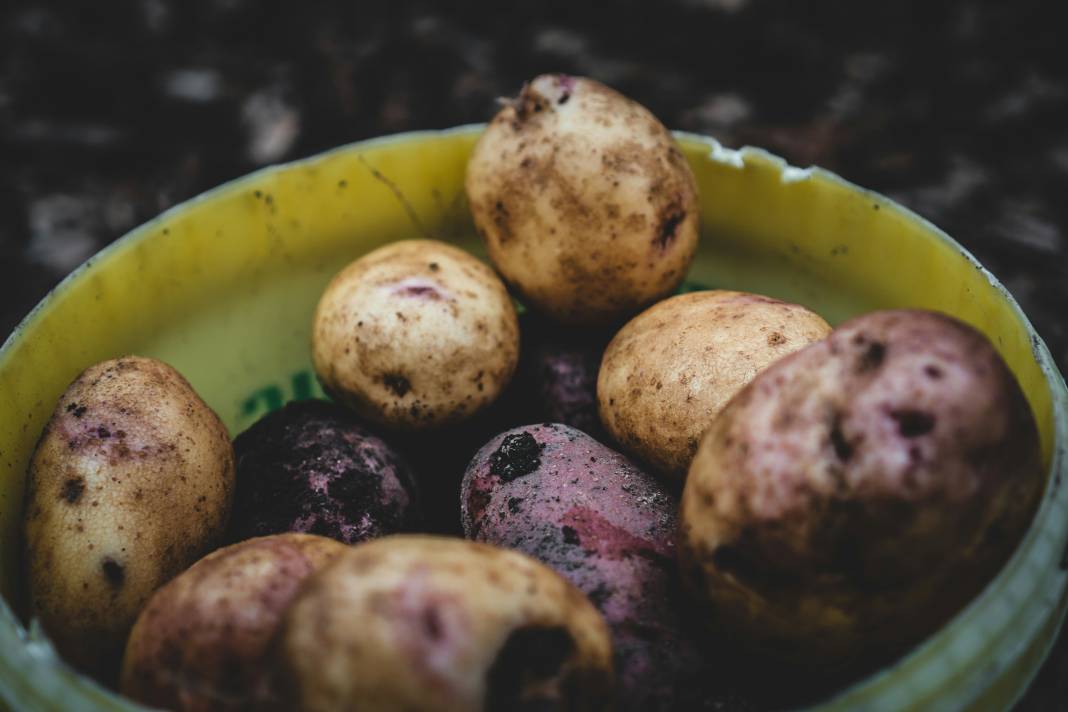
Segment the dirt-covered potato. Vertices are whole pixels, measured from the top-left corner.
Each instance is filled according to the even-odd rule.
[[[99,363],[83,372],[61,396],[34,452],[29,469],[25,519],[28,576],[33,610],[65,659],[103,678],[117,665],[126,636],[140,610],[153,592],[217,544],[225,528],[234,486],[234,456],[225,426],[178,372],[158,360],[131,356]]]
[[[636,710],[701,709],[727,699],[722,678],[705,666],[701,651],[687,634],[675,563],[676,502],[656,479],[638,469],[630,461],[576,429],[564,425],[548,424],[519,427],[493,438],[473,459],[464,478],[461,503],[465,533],[469,538],[521,551],[553,567],[584,592],[603,614],[612,632],[621,692],[621,708]]]
[[[627,316],[671,293],[683,278],[694,256],[698,238],[698,203],[694,176],[670,133],[646,108],[592,79],[543,74],[524,86],[519,96],[496,115],[476,145],[468,165],[465,184],[474,221],[496,267],[528,305],[562,322],[578,324],[607,323]]]
[[[323,401],[311,400],[291,403],[265,416],[234,440],[237,469],[237,484],[228,538],[232,541],[291,531],[324,535],[348,544],[413,529],[419,525],[421,517],[414,481],[408,465],[391,444],[369,431],[344,407]]]
[[[520,318],[522,345],[517,381],[523,397],[528,404],[529,417],[517,423],[541,421],[570,425],[596,438],[603,436],[597,401],[597,376],[604,350],[612,334],[608,330],[568,329],[528,313]],[[499,423],[497,429],[486,435],[498,434],[503,429]],[[477,445],[485,443],[485,437]]]
[[[690,586],[708,605],[707,620],[735,641],[819,671],[869,669],[931,633],[976,594],[1006,560],[1030,521],[1043,482],[1036,422],[1014,378],[985,336],[952,318],[932,312],[903,310],[870,313],[841,325],[828,338],[772,365],[731,401],[707,433],[689,470],[681,507],[680,564]]]
[[[288,709],[316,710],[363,709],[380,711],[559,710],[610,710],[613,696],[613,675],[609,634],[602,618],[586,598],[552,570],[518,553],[453,538],[403,535],[388,537],[356,546],[309,581],[286,615],[276,653],[288,695]]]
[[[204,558],[155,593],[141,613],[128,639],[121,677],[121,693],[152,707],[201,712],[261,708],[277,703],[267,663],[269,646],[285,612],[307,578],[349,549],[345,545],[323,537],[289,533],[253,539],[221,549]]]
[[[732,291],[714,290],[682,294],[658,303],[630,321],[613,338],[604,353],[597,384],[599,407],[604,427],[622,447],[674,482],[682,482],[702,435],[726,403],[762,370],[782,357],[830,334],[830,326],[818,315],[801,306],[759,295]]]
[[[431,240],[405,240],[384,246],[351,263],[332,280],[320,300],[314,316],[312,346],[315,370],[327,393],[365,418],[392,427],[410,430],[432,428],[465,420],[494,401],[512,378],[518,360],[519,336],[515,307],[502,282],[490,268],[460,248]]]

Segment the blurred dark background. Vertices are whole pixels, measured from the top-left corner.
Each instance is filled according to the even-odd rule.
[[[799,165],[819,164],[910,206],[957,238],[1006,284],[1044,337],[1063,371],[1068,364],[1068,275],[1064,227],[1068,222],[1068,74],[1057,3],[1029,0],[1001,3],[970,0],[862,3],[849,1],[685,0],[585,4],[576,2],[326,3],[265,0],[126,0],[111,2],[20,2],[0,4],[0,336],[4,337],[46,292],[89,255],[169,206],[265,164],[301,157],[344,143],[383,134],[487,120],[496,97],[515,93],[523,80],[550,70],[594,76],[640,101],[672,128],[711,134],[729,146],[760,145]],[[1021,710],[1068,710],[1068,643],[1062,641]]]

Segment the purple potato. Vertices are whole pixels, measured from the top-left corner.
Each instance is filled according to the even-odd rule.
[[[229,537],[233,541],[286,532],[301,532],[325,536],[350,544],[417,528],[422,520],[415,484],[409,467],[392,446],[371,432],[343,407],[325,401],[311,400],[290,403],[278,411],[268,414],[234,440],[237,467],[237,483]]]
[[[551,324],[527,312],[520,320],[522,349],[518,378],[532,416],[527,422],[539,420],[570,425],[596,438],[603,438],[604,432],[598,411],[597,388],[598,374],[604,350],[612,334],[603,330],[578,330]]]
[[[656,479],[638,469],[632,462],[573,427],[557,424],[523,426],[496,436],[478,452],[464,476],[461,495],[462,524],[468,538],[521,551],[553,567],[586,594],[604,616],[612,632],[624,708],[637,710],[702,709],[742,709],[746,707],[723,688],[721,679],[695,641],[684,633],[685,598],[681,595],[674,561],[677,502]]]

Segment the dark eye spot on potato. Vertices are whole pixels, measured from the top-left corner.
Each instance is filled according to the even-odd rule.
[[[435,262],[431,262],[428,266],[431,271],[436,272],[440,270],[440,269],[439,265]]]
[[[576,530],[569,526],[563,526],[561,529],[566,544],[573,545],[578,545],[581,543],[580,538]]]
[[[123,586],[125,575],[125,571],[123,566],[112,558],[109,557],[102,560],[101,565],[101,569],[104,576],[107,580],[109,584],[116,588]]]
[[[382,376],[383,385],[391,392],[398,397],[402,397],[410,391],[411,385],[408,379],[404,375],[393,373],[387,373]]]
[[[507,504],[510,513],[517,514],[520,510],[520,506],[522,500],[518,498],[512,497],[508,499]]]
[[[839,460],[844,462],[849,460],[853,454],[854,448],[845,437],[841,429],[841,425],[840,416],[836,415],[833,420],[830,432],[830,440],[835,453]]]
[[[80,499],[84,492],[85,488],[85,483],[83,479],[79,478],[70,478],[65,481],[61,490],[61,498],[70,504],[74,504]]]
[[[490,461],[490,472],[507,482],[534,471],[541,465],[540,454],[544,446],[538,443],[528,431],[507,436],[502,442],[500,447],[492,455]]]
[[[66,408],[66,412],[70,413],[76,418],[81,418],[85,413],[87,409],[86,406],[71,402]]]
[[[431,605],[422,612],[421,620],[424,634],[428,639],[436,641],[441,639],[444,633],[444,629],[439,609]]]
[[[672,208],[661,221],[653,244],[661,251],[665,251],[676,237],[676,232],[678,227],[685,218],[685,213],[677,208]]]
[[[96,431],[98,437],[102,439],[108,439],[111,435],[110,431],[104,426],[100,426]]]
[[[777,346],[783,344],[787,342],[787,338],[778,332],[773,332],[767,337],[767,342],[769,346]]]
[[[928,364],[924,369],[925,374],[930,378],[934,380],[940,379],[944,375],[941,369],[934,365]]]
[[[511,223],[511,216],[507,208],[502,201],[497,200],[494,206],[493,220],[499,232],[499,239],[502,244],[510,240],[512,236]]]
[[[890,417],[896,420],[899,432],[903,437],[910,438],[921,436],[931,431],[935,425],[935,417],[929,413],[917,410],[905,409],[890,411]]]
[[[884,344],[880,342],[871,342],[858,359],[856,369],[858,373],[863,373],[873,371],[879,368],[885,359],[886,348]]]
[[[517,710],[555,709],[563,690],[559,689],[564,680],[556,680],[554,684],[545,684],[560,675],[561,670],[576,646],[566,629],[559,627],[526,626],[517,629],[510,634],[487,672],[487,692],[484,708],[492,712],[513,712]]]

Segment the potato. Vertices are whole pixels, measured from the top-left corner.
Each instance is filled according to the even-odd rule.
[[[316,400],[289,403],[280,410],[266,415],[234,440],[237,469],[237,485],[228,539],[232,541],[291,531],[318,534],[350,544],[419,527],[421,518],[414,481],[408,464],[391,445],[362,426],[355,417],[340,405]]]
[[[581,593],[547,567],[517,553],[451,538],[401,535],[381,539],[355,547],[309,581],[285,617],[278,647],[278,663],[288,684],[288,709],[315,710],[364,709],[380,711],[548,710],[600,710],[612,707],[613,679],[610,640],[603,619]]]
[[[459,248],[432,240],[406,240],[384,246],[351,263],[334,278],[320,299],[314,317],[312,341],[314,368],[326,392],[365,418],[394,428],[414,430],[432,428],[465,420],[494,401],[512,378],[518,360],[519,334],[515,308],[503,285],[490,268]]]
[[[628,316],[673,291],[681,283],[695,253],[698,237],[698,205],[695,178],[670,133],[647,109],[596,81],[562,75],[542,75],[525,85],[517,99],[507,104],[494,118],[474,148],[464,181],[474,221],[496,268],[520,294],[525,304],[561,322],[576,324],[606,324]]]
[[[1004,563],[1030,522],[1043,482],[1036,423],[1015,379],[987,339],[969,326],[938,313],[905,310],[870,313],[841,325],[827,339],[773,364],[732,400],[707,433],[690,468],[681,505],[680,560],[688,584],[707,605],[706,620],[731,639],[821,673],[848,674],[874,668],[934,631],[976,594]]]
[[[831,327],[819,316],[801,306],[758,295],[731,291],[711,290],[678,295],[655,305],[624,325],[606,348],[598,377],[597,390],[600,412],[605,428],[622,447],[673,482],[682,483],[701,436],[730,398],[763,369],[782,357],[826,336]]]
[[[527,313],[520,318],[522,345],[517,381],[528,404],[529,417],[515,424],[539,421],[567,424],[597,438],[602,437],[603,431],[598,410],[596,387],[599,368],[605,347],[612,335],[604,330],[574,329],[565,328]],[[501,431],[503,427],[499,425],[491,435]]]
[[[94,365],[81,374],[62,395],[38,443],[29,467],[25,527],[29,584],[33,610],[65,659],[94,674],[105,678],[117,664],[127,634],[142,606],[153,592],[215,545],[224,531],[234,487],[234,457],[225,426],[176,370],[154,359],[130,356]]]
[[[585,593],[601,611],[612,631],[623,709],[644,710],[698,709],[728,699],[723,678],[704,663],[702,653],[687,633],[675,566],[676,501],[666,493],[661,484],[622,456],[575,429],[557,423],[516,428],[492,439],[473,459],[464,478],[461,503],[465,533],[469,538],[521,551],[553,567]]]
[[[242,710],[277,704],[267,662],[269,646],[282,618],[306,578],[349,549],[341,543],[323,537],[289,533],[253,539],[221,549],[204,558],[155,593],[141,613],[127,643],[121,678],[121,692],[143,704],[174,710]]]

